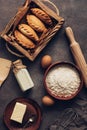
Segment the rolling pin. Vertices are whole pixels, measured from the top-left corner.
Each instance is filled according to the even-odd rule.
[[[69,39],[70,43],[70,47],[73,55],[76,63],[80,70],[82,74],[85,85],[87,88],[87,65],[84,57],[79,44],[80,43],[76,42],[73,31],[72,31],[71,27],[66,27],[65,31],[67,36]]]

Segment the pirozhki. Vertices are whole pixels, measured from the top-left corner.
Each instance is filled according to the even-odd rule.
[[[14,35],[19,44],[20,44],[24,47],[30,49],[31,49],[35,48],[35,44],[29,39],[17,30],[15,30],[14,33]]]
[[[26,16],[28,24],[35,30],[38,32],[43,32],[47,30],[47,29],[43,23],[40,19],[33,15],[27,15],[27,18]]]
[[[31,12],[35,15],[41,20],[45,23],[49,25],[52,25],[52,21],[49,15],[42,10],[38,8],[31,8]]]
[[[21,33],[22,33],[29,38],[37,42],[38,40],[39,42],[39,38],[35,31],[28,25],[26,24],[19,24],[18,28]]]

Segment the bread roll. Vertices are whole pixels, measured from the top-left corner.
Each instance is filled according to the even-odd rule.
[[[29,38],[37,42],[38,40],[39,42],[39,38],[35,31],[29,26],[26,24],[19,24],[18,28],[20,31],[22,33]]]
[[[28,23],[32,28],[38,32],[43,32],[47,30],[45,26],[42,21],[35,16],[33,15],[27,15],[27,21]]]
[[[19,44],[20,44],[26,48],[31,49],[35,48],[35,44],[29,39],[17,30],[15,30],[14,33],[14,35]]]
[[[41,20],[45,23],[49,25],[52,25],[52,21],[50,17],[47,13],[42,10],[38,8],[33,8],[32,7],[31,12],[35,15]]]

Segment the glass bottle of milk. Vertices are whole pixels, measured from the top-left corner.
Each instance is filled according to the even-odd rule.
[[[22,60],[18,59],[20,60],[18,60],[14,62],[13,63],[13,71],[16,78],[22,91],[26,91],[31,88],[34,87],[34,84],[28,71],[26,68],[26,66],[22,64]]]

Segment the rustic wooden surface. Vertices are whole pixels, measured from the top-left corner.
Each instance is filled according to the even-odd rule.
[[[43,106],[41,100],[44,95],[46,95],[46,94],[43,83],[44,70],[42,69],[40,64],[42,56],[44,56],[46,54],[52,55],[53,63],[57,61],[67,61],[75,63],[72,55],[70,50],[69,43],[68,39],[66,38],[65,31],[65,27],[70,26],[72,27],[76,39],[79,43],[83,53],[86,60],[87,62],[87,0],[65,0],[67,1],[61,0],[50,0],[54,2],[59,9],[60,10],[60,14],[65,20],[64,26],[62,28],[54,37],[50,42],[50,43],[37,57],[34,62],[32,62],[25,58],[23,58],[23,63],[28,66],[27,67],[31,75],[33,81],[35,85],[33,89],[32,90],[25,93],[24,93],[21,91],[17,82],[12,71],[12,68],[7,79],[3,84],[1,88],[0,89],[0,130],[7,130],[7,129],[3,121],[3,113],[7,104],[12,100],[18,97],[22,97],[31,98],[38,102],[38,103],[41,107],[43,112],[43,117],[41,125],[39,129],[40,130],[45,130],[45,128],[55,120],[58,119],[58,118],[63,110],[68,107],[74,107],[74,103],[77,98],[77,97],[71,101],[67,102],[63,102],[57,101],[57,103],[52,107],[47,107]],[[17,11],[18,7],[20,7],[24,2],[24,0],[13,0],[15,1],[10,0],[4,1],[6,0],[0,0],[0,31],[2,31],[10,19],[14,16]],[[0,39],[0,58],[4,58],[14,61],[18,59],[19,58],[9,53],[6,49],[4,40]],[[85,85],[84,84],[83,88],[78,96],[86,96],[87,98],[87,89],[85,89]]]

